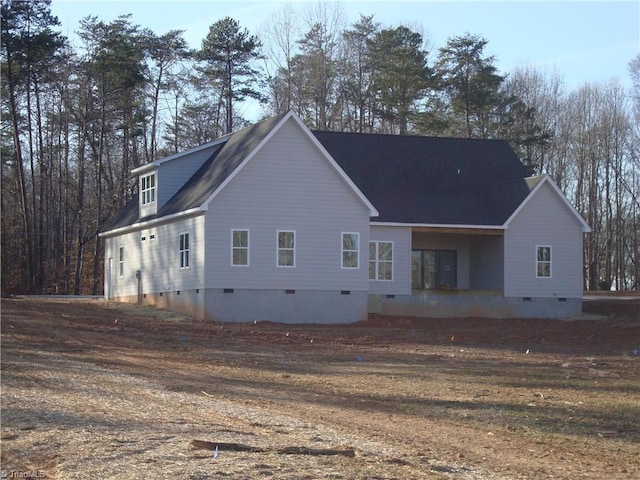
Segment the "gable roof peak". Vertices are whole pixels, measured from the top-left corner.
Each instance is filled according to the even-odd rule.
[[[233,167],[227,169],[226,173],[219,183],[212,189],[210,194],[201,205],[202,210],[206,210],[209,204],[219,193],[243,168],[247,163],[251,161],[264,144],[272,138],[276,133],[287,121],[291,120],[295,122],[309,139],[358,197],[366,206],[372,216],[377,216],[378,212],[356,185],[342,169],[293,110],[289,110],[274,117],[269,118],[248,127],[233,134],[220,153],[220,157],[217,161],[218,165],[225,164],[220,158],[232,158]]]
[[[548,184],[554,193],[576,219],[582,228],[583,233],[588,233],[592,231],[590,227],[576,208],[563,193],[553,179],[548,173],[544,173],[534,176],[523,179],[528,183],[530,189],[529,194],[523,200],[517,208],[504,223],[506,229],[512,221],[536,193],[541,189],[544,184]]]

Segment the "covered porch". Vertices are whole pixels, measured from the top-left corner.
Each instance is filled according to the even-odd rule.
[[[445,293],[449,295],[454,292],[483,291],[502,294],[504,287],[504,230],[500,229],[413,227],[411,234],[411,287],[413,295],[433,295]]]
[[[539,318],[572,316],[580,306],[574,305],[571,299],[515,297],[505,297],[504,278],[505,257],[504,232],[503,228],[411,227],[411,253],[405,274],[410,276],[410,294],[369,295],[369,312],[385,315],[442,318],[488,317],[492,318],[535,317]],[[401,267],[397,273],[403,274]]]

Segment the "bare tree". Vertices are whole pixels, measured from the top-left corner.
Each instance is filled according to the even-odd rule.
[[[560,187],[564,187],[566,166],[563,162],[566,157],[549,151],[553,146],[552,139],[559,134],[559,124],[561,123],[562,105],[566,95],[563,82],[560,76],[555,72],[540,71],[532,67],[519,67],[510,73],[505,82],[503,93],[504,97],[512,97],[521,102],[524,107],[520,115],[515,115],[511,128],[512,138],[524,162],[530,165],[535,173],[549,173]]]
[[[269,103],[267,109],[270,114],[275,115],[290,110],[294,103],[293,67],[292,62],[293,57],[297,51],[296,37],[300,31],[294,7],[289,3],[273,14],[270,19],[262,28],[260,33],[264,46],[264,60],[267,83]]]
[[[155,158],[158,147],[158,125],[160,121],[159,113],[161,92],[171,89],[175,84],[175,78],[172,78],[172,68],[179,66],[180,62],[186,58],[188,54],[186,42],[182,35],[183,31],[173,30],[157,37],[153,32],[148,31],[144,32],[149,56],[149,62],[145,71],[145,75],[150,92],[151,110],[150,129],[148,133],[149,145],[146,151],[146,162],[151,161]]]
[[[374,96],[373,91],[374,67],[371,56],[371,46],[380,28],[379,24],[373,21],[373,16],[361,16],[359,21],[351,26],[351,30],[347,30],[343,33],[344,41],[344,59],[341,74],[343,87],[347,105],[345,124],[350,131],[360,132],[373,131],[374,119]]]

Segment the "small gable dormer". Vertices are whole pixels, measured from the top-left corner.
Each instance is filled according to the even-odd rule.
[[[157,169],[143,172],[139,176],[139,205],[140,219],[152,215],[156,215],[158,211],[158,194],[157,190],[158,186]]]
[[[189,150],[159,159],[136,168],[131,171],[132,175],[136,175],[138,179],[138,197],[139,213],[138,220],[157,215],[208,159],[209,160],[222,149],[229,137],[228,136]]]

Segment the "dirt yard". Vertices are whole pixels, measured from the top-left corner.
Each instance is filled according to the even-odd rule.
[[[224,324],[196,321],[153,308],[92,301],[13,299],[2,300],[2,478],[117,479],[538,479],[640,479],[640,298],[624,300],[593,300],[585,303],[585,316],[575,320],[415,320],[375,317],[365,324],[342,326],[256,324]]]

